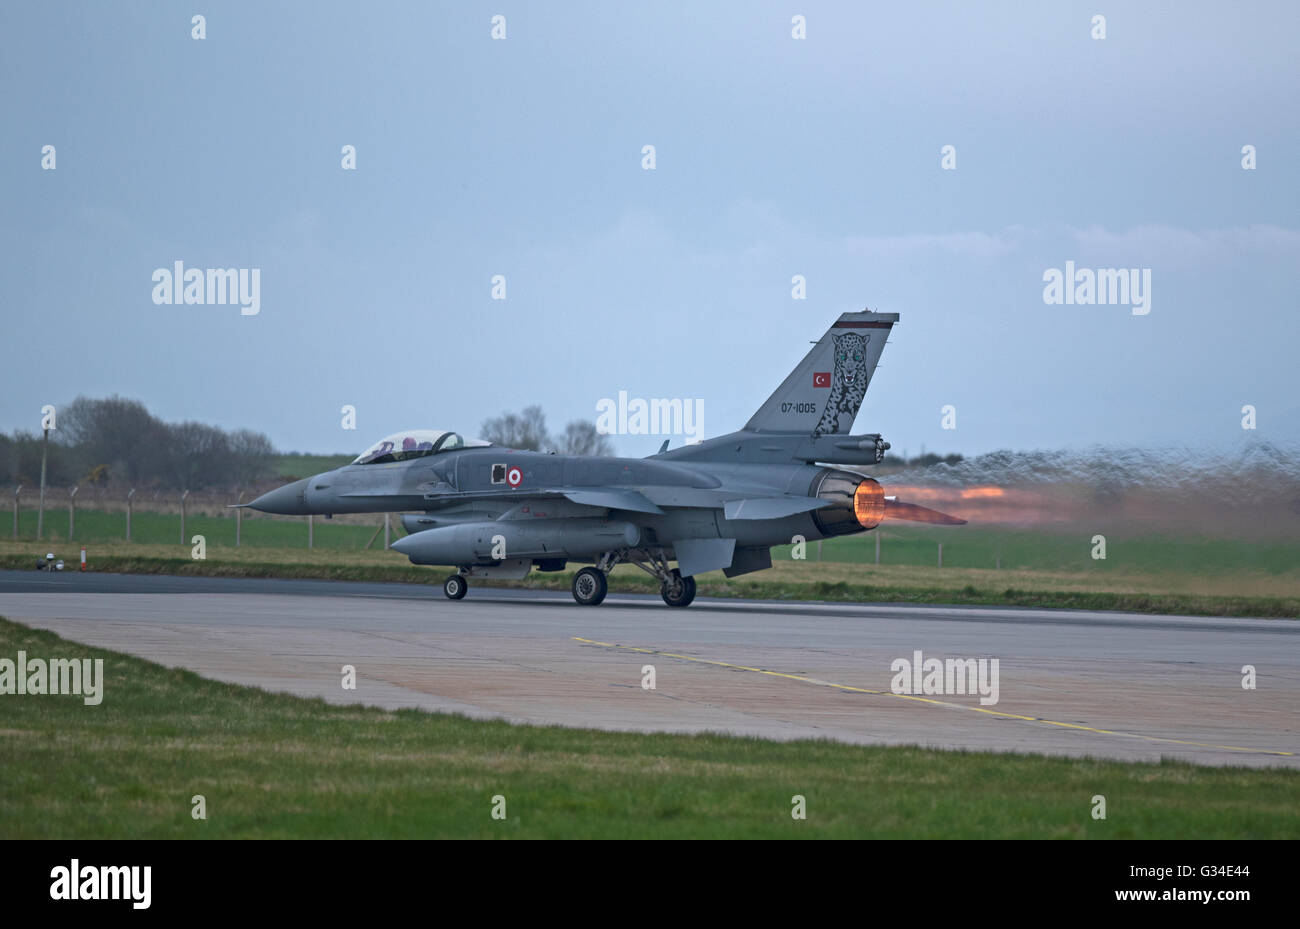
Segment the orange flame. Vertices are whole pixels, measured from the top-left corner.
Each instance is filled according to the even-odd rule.
[[[884,489],[879,483],[869,478],[862,481],[855,490],[853,500],[855,518],[863,528],[870,529],[879,525],[884,518],[886,505]]]
[[[1006,494],[1002,488],[995,486],[985,486],[962,489],[961,494],[962,499],[983,498],[991,498],[1002,497]]]

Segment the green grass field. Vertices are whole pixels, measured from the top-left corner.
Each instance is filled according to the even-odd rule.
[[[282,478],[304,478],[341,467],[353,461],[362,448],[358,448],[357,452],[346,454],[323,455],[317,454],[289,453],[273,456],[272,467],[275,474]]]
[[[1180,538],[1157,534],[1134,535],[1129,532],[1107,533],[1106,559],[1093,559],[1092,533],[1071,533],[1054,530],[972,526],[940,527],[905,525],[822,541],[821,556],[826,561],[866,565],[875,563],[875,532],[881,533],[881,565],[933,566],[938,564],[938,544],[943,544],[943,566],[954,568],[1005,569],[1125,574],[1206,573],[1228,575],[1244,573],[1285,574],[1300,570],[1300,542],[1254,541],[1236,539]],[[773,560],[790,558],[790,545],[773,549]],[[808,543],[807,558],[816,559],[817,543]]]
[[[1300,838],[1300,773],[1288,770],[1197,767],[1180,763],[1149,764],[847,745],[821,741],[783,743],[712,735],[633,734],[479,721],[448,715],[343,706],[223,684],[116,653],[93,649],[0,619],[0,655],[104,659],[103,703],[90,708],[77,696],[0,696],[0,838],[232,838],[236,837],[471,838]],[[1107,820],[1092,819],[1092,796],[1106,796]],[[792,819],[792,796],[806,798],[807,820]],[[205,797],[207,820],[191,818],[193,796]],[[505,797],[506,820],[491,818],[493,796]]]
[[[246,513],[240,531],[242,546],[270,548],[306,548],[308,539],[307,519],[279,519]],[[125,513],[78,509],[75,520],[75,543],[91,545],[125,541]],[[178,513],[162,513],[136,509],[131,518],[132,542],[144,545],[181,544],[181,521]],[[315,520],[314,545],[319,548],[343,550],[361,550],[382,521],[382,516],[376,516],[374,525],[368,526],[319,518]],[[203,534],[208,544],[234,546],[236,529],[234,516],[205,516],[190,512],[185,517],[186,549],[193,535]],[[44,539],[52,543],[68,542],[68,516],[66,508],[46,513]],[[37,518],[36,509],[21,509],[19,524],[20,539],[36,540]],[[403,534],[398,519],[392,518],[393,539]],[[2,537],[12,539],[12,514],[8,522],[0,521],[0,525],[10,531]]]
[[[967,526],[944,528],[905,524],[858,535],[806,543],[806,563],[826,562],[856,565],[874,565],[876,533],[881,535],[881,565],[937,567],[939,542],[943,544],[943,566],[951,568],[1022,570],[1095,574],[1171,574],[1232,576],[1250,574],[1300,577],[1300,542],[1176,537],[1156,534],[1110,533],[1107,537],[1107,557],[1103,560],[1092,559],[1091,533],[1067,533],[1054,530]],[[276,519],[244,513],[240,542],[249,547],[307,549],[307,519]],[[316,518],[314,532],[314,547],[338,550],[361,550],[383,520],[378,514],[368,526]],[[117,542],[125,539],[125,514],[86,509],[76,514],[76,542],[88,544]],[[147,545],[181,543],[179,514],[137,510],[132,517],[132,541]],[[234,546],[234,516],[203,516],[189,513],[185,519],[186,538],[202,533],[210,546]],[[67,509],[47,510],[45,540],[68,542]],[[19,540],[36,541],[37,509],[20,509]],[[791,545],[773,548],[773,561],[791,561]],[[5,540],[11,538],[12,521],[0,520]],[[396,516],[392,520],[393,539],[403,534]]]

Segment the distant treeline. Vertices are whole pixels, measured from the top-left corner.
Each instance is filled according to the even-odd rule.
[[[50,434],[46,486],[90,485],[100,487],[199,491],[251,487],[257,483],[283,477],[282,467],[309,472],[338,466],[305,454],[301,463],[286,462],[265,434],[245,429],[230,431],[196,422],[165,423],[150,413],[142,403],[115,396],[104,399],[79,398],[56,412],[56,427]],[[481,438],[506,447],[558,452],[573,455],[613,455],[612,443],[589,421],[576,420],[567,424],[562,434],[551,435],[541,407],[530,406],[518,413],[508,412],[483,422]],[[43,441],[41,433],[18,430],[11,435],[0,434],[0,482],[34,487],[39,484]],[[961,463],[963,456],[928,453],[912,457],[891,457],[891,463],[918,466]]]
[[[267,435],[249,430],[228,431],[196,422],[166,423],[152,415],[142,403],[115,396],[105,399],[79,398],[56,412],[56,428],[50,432],[46,481],[49,486],[81,484],[193,490],[246,486],[274,475],[274,449]],[[0,476],[7,484],[39,485],[43,435],[19,430],[8,436],[0,433]]]
[[[494,444],[515,449],[538,451],[554,451],[560,454],[608,456],[613,455],[613,447],[607,436],[599,432],[593,422],[577,419],[567,424],[562,434],[553,436],[548,431],[545,414],[540,406],[532,404],[518,413],[506,411],[501,416],[484,420],[479,438]]]

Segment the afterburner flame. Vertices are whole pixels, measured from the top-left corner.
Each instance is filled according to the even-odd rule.
[[[1079,518],[1078,514],[1058,495],[1041,488],[1029,488],[1003,485],[981,484],[968,487],[895,485],[891,484],[889,492],[901,500],[918,503],[981,524],[1025,525],[1059,523]],[[887,517],[892,520],[894,515],[891,511]]]
[[[884,518],[886,505],[884,489],[878,482],[869,478],[862,481],[855,490],[853,499],[854,515],[860,525],[865,529],[872,529],[879,525]]]

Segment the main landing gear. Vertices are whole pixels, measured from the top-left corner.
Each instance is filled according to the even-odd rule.
[[[696,595],[696,582],[693,576],[682,577],[678,569],[672,569],[670,578],[661,584],[661,597],[667,605],[674,607],[684,607],[690,605]]]
[[[662,549],[638,549],[608,552],[603,555],[597,565],[579,570],[574,577],[572,584],[572,594],[578,605],[593,606],[600,604],[608,593],[608,574],[616,564],[627,561],[659,580],[661,597],[668,606],[683,607],[690,605],[696,596],[696,578],[682,575],[679,569],[671,567]],[[468,589],[468,578],[466,573],[458,572],[447,577],[442,586],[447,599],[458,600],[465,598]]]
[[[696,580],[690,576],[683,577],[679,569],[671,568],[662,550],[650,550],[640,549],[605,553],[596,566],[582,569],[574,577],[572,591],[575,602],[585,606],[593,606],[603,602],[608,590],[607,575],[618,562],[624,561],[635,565],[660,581],[660,593],[665,603],[674,607],[686,607],[692,602],[696,594]]]
[[[597,567],[582,568],[575,576],[572,585],[572,593],[575,600],[579,605],[590,606],[597,605],[603,601],[608,591],[607,577],[604,571]]]

